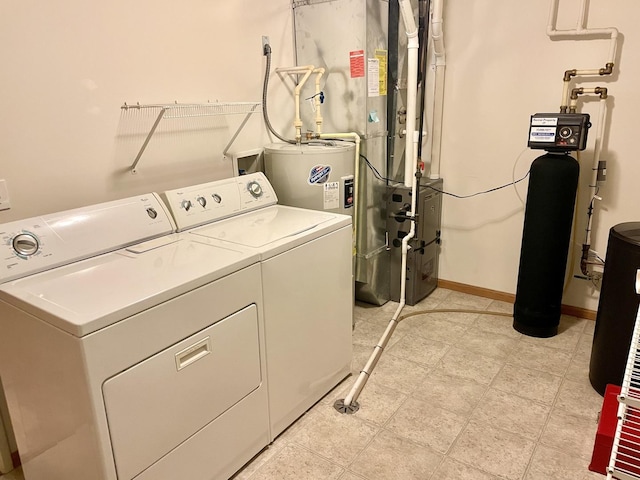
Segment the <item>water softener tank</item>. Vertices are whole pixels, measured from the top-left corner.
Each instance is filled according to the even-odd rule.
[[[531,167],[526,206],[516,296],[514,307],[514,328],[524,334],[537,337],[551,337],[557,333],[561,312],[561,304],[574,209],[579,173],[579,163],[568,154],[548,153],[535,159]]]
[[[352,215],[354,198],[355,143],[339,142],[331,144],[273,144],[266,147],[264,151],[265,173],[277,193],[279,204]]]

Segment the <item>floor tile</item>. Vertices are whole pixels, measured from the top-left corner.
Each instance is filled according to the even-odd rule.
[[[379,343],[379,341],[385,332],[386,326],[381,324],[369,322],[365,320],[358,320],[353,331],[353,335],[352,340],[354,345],[361,345],[368,346],[372,348]],[[402,335],[393,334],[388,342],[387,347],[388,348],[400,339]]]
[[[293,444],[289,444],[284,447],[275,457],[261,467],[251,476],[251,480],[291,480],[312,479],[316,480],[333,479],[338,479],[345,470],[337,465],[336,465],[300,446]]]
[[[426,377],[424,382],[410,395],[419,400],[439,406],[446,410],[456,413],[468,415],[477,406],[488,387],[471,380],[444,374],[438,371],[433,371]]]
[[[513,319],[511,316],[507,317],[494,315],[482,314],[477,317],[474,327],[481,330],[513,338],[519,338],[523,335],[513,328]]]
[[[429,373],[430,369],[417,363],[413,362],[391,355],[385,355],[384,352],[369,380],[396,391],[407,394],[413,392]]]
[[[603,397],[593,389],[586,376],[579,381],[565,380],[560,389],[555,406],[560,409],[571,412],[576,415],[582,416],[597,422],[603,403]]]
[[[583,333],[592,336],[594,335],[595,324],[595,320],[587,320],[585,324],[585,327]]]
[[[398,435],[431,448],[440,453],[446,453],[467,422],[466,416],[447,411],[431,403],[424,402],[410,397],[398,410],[384,427]]]
[[[342,466],[347,466],[355,457],[372,439],[378,429],[354,415],[341,414],[331,406],[326,405],[319,409],[316,409],[305,416],[299,423],[289,437],[289,441],[300,445]]]
[[[486,310],[513,314],[513,307],[514,307],[513,303],[498,300],[494,300],[487,306]]]
[[[553,409],[547,424],[538,443],[571,455],[578,456],[587,460],[591,458],[597,427],[597,423],[584,417],[574,415],[569,412],[557,409]]]
[[[21,467],[18,467],[18,468],[4,475],[0,475],[0,480],[24,480],[24,475]]]
[[[373,424],[381,426],[386,423],[404,402],[408,395],[385,387],[374,382],[368,382],[357,399],[360,408],[354,415],[358,418]],[[331,406],[336,399],[344,399],[351,389],[356,380],[352,380],[339,391],[329,397]]]
[[[511,433],[517,434],[534,441],[538,439],[546,422],[548,416],[551,410],[551,406],[546,406],[527,399],[491,388],[487,392],[471,417],[475,422],[489,425]]]
[[[583,333],[578,343],[576,350],[567,370],[565,377],[570,380],[579,381],[588,377],[589,371],[590,357],[593,339],[593,336]]]
[[[588,470],[589,461],[582,458],[570,455],[562,452],[554,448],[550,448],[543,445],[537,445],[531,464],[525,477],[525,480],[547,480],[551,479],[574,480],[585,480],[593,478],[605,478]]]
[[[549,373],[557,375],[564,375],[572,359],[572,352],[549,347],[541,343],[529,343],[521,340],[507,360],[508,364],[517,365],[536,370],[540,370]]]
[[[394,479],[411,480],[424,480],[430,478],[440,462],[443,456],[425,447],[383,430],[374,439],[349,467],[350,470],[370,480]]]
[[[560,388],[562,381],[562,377],[555,375],[515,365],[507,364],[502,369],[492,383],[492,387],[498,390],[516,395],[533,400],[540,403],[551,405],[556,397]]]
[[[450,322],[457,323],[468,326],[473,325],[480,313],[472,312],[458,312],[457,310],[469,310],[470,308],[464,305],[446,303],[438,305],[437,310],[456,310],[452,312],[439,312],[428,314],[433,318],[445,320]],[[475,309],[479,311],[483,309]]]
[[[549,338],[540,338],[523,335],[522,337],[523,341],[531,343],[543,345],[546,347],[550,347],[573,352],[581,336],[584,329],[586,320],[570,316],[562,315],[559,323],[557,335]]]
[[[443,358],[435,369],[440,373],[474,381],[483,384],[490,384],[501,368],[503,363],[499,360],[455,347],[452,347]]]
[[[535,443],[522,437],[498,429],[487,425],[470,422],[456,442],[449,456],[454,459],[468,465],[473,465],[483,471],[510,480],[519,480],[523,477],[525,470],[534,451]]]
[[[482,355],[502,360],[505,360],[514,349],[519,340],[510,337],[474,328],[469,329],[460,339],[456,344],[457,348],[462,349]]]
[[[468,308],[483,310],[487,308],[494,300],[487,298],[473,295],[461,292],[453,291],[446,297],[446,302],[453,304],[462,305]]]
[[[388,346],[386,350],[387,353],[404,359],[413,361],[427,367],[432,367],[444,356],[449,349],[450,345],[440,342],[427,339],[417,335],[408,335],[399,338],[391,347]]]
[[[270,445],[265,448],[237,473],[232,478],[232,480],[248,480],[255,472],[272,459],[282,452],[285,446],[288,445],[288,441],[281,439],[287,434],[283,434]],[[0,480],[4,480],[4,478],[0,476]]]
[[[397,330],[406,334],[418,335],[424,338],[450,344],[455,344],[470,327],[467,325],[456,323],[433,314],[410,317],[400,323]]]
[[[354,474],[354,473],[349,471],[345,471],[342,476],[340,476],[338,480],[367,480],[366,478],[359,475]]]
[[[447,457],[437,470],[434,479],[441,480],[499,480],[498,477],[486,473]]]

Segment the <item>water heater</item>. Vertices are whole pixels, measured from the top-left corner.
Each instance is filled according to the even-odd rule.
[[[355,144],[347,142],[334,142],[330,144],[273,144],[266,147],[264,151],[265,172],[277,195],[280,204],[351,215],[353,211],[354,194]]]

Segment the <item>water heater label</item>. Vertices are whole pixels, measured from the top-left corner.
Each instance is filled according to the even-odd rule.
[[[554,142],[556,134],[556,127],[531,126],[529,141],[532,142]]]
[[[339,205],[340,189],[339,182],[327,182],[323,184],[324,191],[324,195],[323,208],[326,210],[335,209],[339,208],[340,204]]]
[[[308,181],[309,185],[318,185],[323,184],[328,181],[329,175],[331,171],[331,167],[326,165],[315,165],[310,171]]]

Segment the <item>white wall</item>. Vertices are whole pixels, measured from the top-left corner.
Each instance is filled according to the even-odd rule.
[[[605,40],[577,41],[551,41],[546,34],[550,0],[521,1],[503,0],[460,1],[445,0],[444,24],[447,61],[441,173],[445,181],[445,190],[460,194],[468,194],[506,183],[525,174],[534,158],[541,154],[526,149],[529,117],[534,112],[558,112],[562,90],[562,76],[566,69],[602,68],[607,60],[609,42]],[[610,89],[610,115],[601,158],[608,161],[608,180],[600,194],[604,199],[594,217],[592,247],[605,257],[609,228],[621,222],[640,221],[640,164],[637,160],[638,79],[640,75],[640,32],[636,26],[640,14],[640,3],[634,0],[591,0],[587,27],[615,26],[621,31],[621,38],[614,76],[610,78],[582,78],[578,84],[586,87],[605,86]],[[443,209],[443,252],[440,265],[443,279],[515,294],[524,208],[513,187],[498,192],[465,200],[445,197]],[[588,149],[580,155],[581,168],[579,200],[577,208],[575,273],[579,273],[580,246],[584,238],[598,106],[597,98],[580,103],[582,112],[591,113],[593,124]],[[572,279],[562,303],[596,310],[598,293],[587,281]],[[560,0],[558,28],[575,28],[580,0]],[[526,180],[516,187],[522,199],[526,199]]]
[[[123,103],[219,102],[261,101],[264,58],[262,54],[261,35],[269,35],[273,49],[273,66],[290,65],[293,61],[293,48],[290,0],[212,0],[154,1],[150,0],[93,2],[65,0],[59,2],[5,1],[0,8],[0,133],[0,178],[6,179],[13,208],[0,212],[0,223],[146,192],[163,190],[231,175],[230,163],[223,160],[222,151],[243,116],[235,116],[163,121],[142,158],[136,176],[128,170],[155,117],[135,111],[120,114]],[[259,114],[253,116],[233,149],[251,149],[269,142]],[[286,105],[277,81],[273,81],[270,113],[275,127],[289,126],[290,118],[278,114],[278,106]]]

